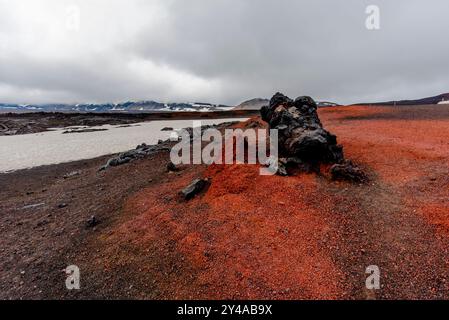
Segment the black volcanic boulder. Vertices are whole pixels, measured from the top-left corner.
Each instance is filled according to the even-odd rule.
[[[336,136],[325,130],[321,123],[317,113],[317,106],[315,102],[311,97],[305,96],[299,97],[293,100],[280,93],[276,93],[272,98],[269,105],[262,108],[261,111],[262,119],[270,124],[270,129],[278,129],[279,137],[279,153],[281,157],[293,157],[301,161],[310,162],[339,163],[344,160],[343,151],[341,146],[337,144]]]
[[[209,182],[210,183],[208,179],[195,179],[195,180],[191,182],[188,186],[183,189],[180,193],[183,197],[185,200],[189,200],[193,198],[202,191],[209,186]]]

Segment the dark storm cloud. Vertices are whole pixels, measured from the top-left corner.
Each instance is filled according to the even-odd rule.
[[[422,1],[418,0],[376,1],[350,0],[270,1],[266,0],[110,1],[57,1],[16,1],[0,0],[0,50],[0,100],[25,102],[60,101],[115,101],[128,99],[189,100],[202,100],[234,104],[251,97],[268,97],[275,91],[282,91],[292,96],[306,94],[322,99],[346,103],[368,100],[421,97],[449,91],[448,63],[449,45],[445,39],[449,21],[446,17],[449,6],[445,0]],[[367,5],[377,5],[380,9],[380,30],[370,31],[365,26]],[[80,21],[79,30],[67,30],[66,22],[75,7],[79,9]]]

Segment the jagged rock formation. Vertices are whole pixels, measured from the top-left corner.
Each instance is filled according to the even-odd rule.
[[[282,165],[287,167],[291,165],[298,166],[304,166],[315,165],[321,163],[341,163],[344,159],[342,146],[338,145],[336,136],[325,130],[321,123],[317,113],[317,106],[314,100],[307,96],[298,97],[294,101],[281,93],[277,93],[271,98],[269,106],[265,106],[261,110],[262,119],[269,123],[271,129],[278,129],[280,163],[281,166],[279,174],[286,174],[285,170]]]
[[[269,105],[262,108],[261,111],[262,120],[267,121],[271,129],[278,129],[279,154],[278,175],[289,175],[291,170],[312,171],[320,171],[320,163],[333,164],[330,170],[331,176],[333,180],[342,180],[361,183],[367,181],[368,179],[364,172],[350,161],[345,159],[343,153],[343,147],[337,144],[337,140],[336,136],[324,129],[317,113],[317,105],[311,97],[305,96],[298,97],[294,101],[281,93],[276,93],[271,99]]]

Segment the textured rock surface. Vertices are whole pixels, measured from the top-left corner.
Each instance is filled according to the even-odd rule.
[[[209,185],[209,181],[206,179],[195,179],[194,181],[181,191],[181,193],[185,200],[189,200],[196,196],[199,193]]]
[[[179,167],[178,169],[177,166],[171,161],[170,160],[167,164],[167,171],[170,172],[175,172],[179,171]]]
[[[122,165],[130,162],[136,159],[151,155],[157,152],[164,151],[169,151],[170,149],[167,140],[167,142],[160,143],[156,145],[148,145],[144,143],[136,147],[136,149],[131,150],[121,153],[117,156],[109,159],[104,166],[100,167],[99,171],[103,171],[110,167],[114,167]]]
[[[327,163],[339,163],[344,160],[342,148],[337,142],[336,136],[325,130],[321,123],[317,113],[317,106],[315,102],[312,98],[305,96],[299,97],[293,100],[280,93],[277,93],[271,98],[269,106],[265,106],[261,110],[262,119],[269,123],[271,129],[279,129],[279,151],[280,157],[294,159],[294,162],[318,163],[322,162]]]
[[[368,179],[364,172],[359,168],[352,163],[352,162],[348,160],[343,163],[333,165],[330,170],[331,175],[333,180],[341,180],[353,182],[357,182],[361,183],[367,181]]]

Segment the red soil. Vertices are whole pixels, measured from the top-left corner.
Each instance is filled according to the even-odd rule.
[[[449,209],[448,205],[449,119],[416,120],[398,117],[396,109],[385,107],[346,107],[320,110],[320,116],[327,129],[336,134],[344,148],[346,157],[353,160],[367,170],[371,178],[370,185],[355,185],[331,182],[326,175],[302,174],[294,177],[260,176],[257,166],[243,165],[213,165],[206,169],[188,168],[167,183],[143,190],[128,202],[122,224],[103,243],[114,256],[126,246],[134,256],[155,247],[159,248],[161,261],[152,263],[149,271],[156,276],[158,297],[167,298],[298,299],[373,298],[448,298],[447,272],[449,263],[448,245]],[[205,194],[185,203],[175,194],[197,176],[209,177],[213,183]],[[382,290],[374,292],[365,289],[365,268],[373,264],[380,266],[382,274]],[[130,252],[122,252],[116,264],[129,266]]]
[[[376,114],[393,114],[399,110],[389,107],[347,107],[340,109],[336,115],[332,109],[323,109],[321,116],[324,121],[330,121],[329,129],[339,136],[339,142],[344,145],[346,154],[359,162],[367,165],[374,170],[381,180],[396,188],[403,193],[403,197],[415,210],[419,210],[432,223],[447,227],[449,222],[449,174],[449,124],[447,118],[439,119],[413,119],[413,115],[409,115],[410,118],[399,120],[383,119],[377,119],[373,121],[362,120],[344,121],[341,113],[355,117],[372,116]],[[359,134],[362,127],[364,134]],[[338,120],[336,125],[331,122]],[[413,110],[408,110],[411,114]]]
[[[261,177],[256,166],[235,165],[230,166],[211,167],[205,174],[213,179],[212,185],[204,196],[185,203],[175,200],[167,201],[162,197],[154,197],[155,193],[162,194],[181,189],[193,177],[187,176],[183,179],[178,179],[157,190],[146,190],[132,201],[133,205],[129,209],[135,216],[136,208],[143,205],[149,209],[140,213],[120,227],[116,240],[132,238],[133,244],[145,248],[148,244],[168,237],[176,242],[176,248],[196,272],[194,281],[187,287],[170,284],[168,290],[169,297],[184,298],[245,298],[252,299],[264,297],[281,298],[338,298],[339,291],[333,278],[342,274],[318,244],[327,231],[326,221],[320,215],[317,209],[303,205],[317,190],[316,176],[304,175],[284,181],[281,177]],[[198,297],[192,288],[202,288]],[[261,192],[254,193],[255,188]],[[277,195],[286,194],[282,198]]]

